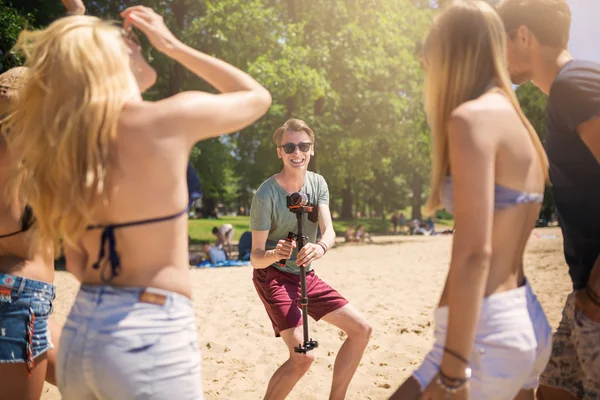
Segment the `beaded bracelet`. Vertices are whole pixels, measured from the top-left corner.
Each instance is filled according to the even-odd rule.
[[[466,369],[466,378],[456,378],[450,377],[444,374],[440,367],[438,374],[436,378],[436,382],[446,393],[446,398],[449,399],[458,391],[463,388],[471,377],[471,369],[469,368]],[[452,385],[449,385],[444,382],[444,380],[452,382]]]
[[[465,378],[461,378],[451,377],[442,372],[441,367],[438,371],[438,376],[443,380],[447,382],[451,382],[451,385],[455,386],[459,386],[465,383],[470,377],[470,373],[471,369],[467,367],[466,372],[467,372],[467,376]]]
[[[459,390],[463,388],[466,384],[467,380],[463,381],[459,385],[455,386],[450,386],[445,384],[438,374],[436,379],[436,383],[445,391],[447,396],[446,398],[448,399],[453,395]]]

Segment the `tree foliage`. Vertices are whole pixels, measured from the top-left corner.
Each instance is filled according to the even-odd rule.
[[[429,173],[429,133],[424,114],[421,94],[423,77],[418,58],[419,47],[433,18],[444,2],[427,0],[94,0],[85,2],[88,14],[119,21],[119,12],[131,5],[144,4],[163,14],[168,25],[182,41],[247,71],[272,93],[273,104],[267,115],[252,125],[234,134],[198,143],[189,157],[200,175],[205,198],[210,209],[220,202],[229,207],[249,206],[253,193],[263,181],[281,168],[272,140],[272,134],[289,117],[304,119],[316,132],[315,156],[310,168],[324,175],[329,184],[332,209],[343,217],[352,218],[358,212],[384,214],[413,205],[413,216],[418,218]],[[3,70],[21,62],[10,50],[23,26],[40,27],[65,14],[59,0],[0,0],[0,47]],[[149,100],[159,99],[184,90],[196,89],[213,91],[211,87],[178,64],[157,52],[142,38],[145,54],[158,73],[158,83],[144,95]],[[518,91],[523,107],[538,131],[543,132],[543,100],[531,85],[523,85]]]

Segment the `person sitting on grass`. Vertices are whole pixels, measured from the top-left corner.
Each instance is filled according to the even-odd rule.
[[[374,243],[370,235],[366,230],[363,224],[357,226],[354,236],[355,236],[355,241],[359,242],[360,244],[364,244],[365,240],[369,241],[369,243]]]
[[[232,243],[235,233],[234,227],[230,224],[224,224],[219,227],[213,227],[212,233],[217,237],[215,245],[219,248],[223,248],[227,247],[226,251],[229,258],[231,257],[232,249],[233,244]]]
[[[216,264],[227,261],[228,258],[225,250],[215,246],[211,246],[210,244],[206,244],[203,246],[203,250],[206,255],[206,259],[210,260],[211,264]]]
[[[344,233],[345,241],[346,242],[348,243],[357,242],[354,231],[354,225],[349,225]]]

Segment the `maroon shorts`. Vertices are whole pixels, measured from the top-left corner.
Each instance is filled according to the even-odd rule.
[[[300,276],[279,270],[271,265],[265,269],[254,269],[253,276],[253,282],[260,297],[271,320],[276,337],[280,337],[280,332],[287,329],[302,326],[302,315],[300,307]],[[306,274],[306,279],[308,303],[308,314],[317,321],[327,314],[346,305],[348,301],[329,285],[323,281],[312,270]]]

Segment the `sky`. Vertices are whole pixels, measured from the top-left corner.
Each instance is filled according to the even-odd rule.
[[[600,62],[600,0],[567,0],[572,12],[572,19],[569,46],[570,53],[576,58],[590,60]]]

